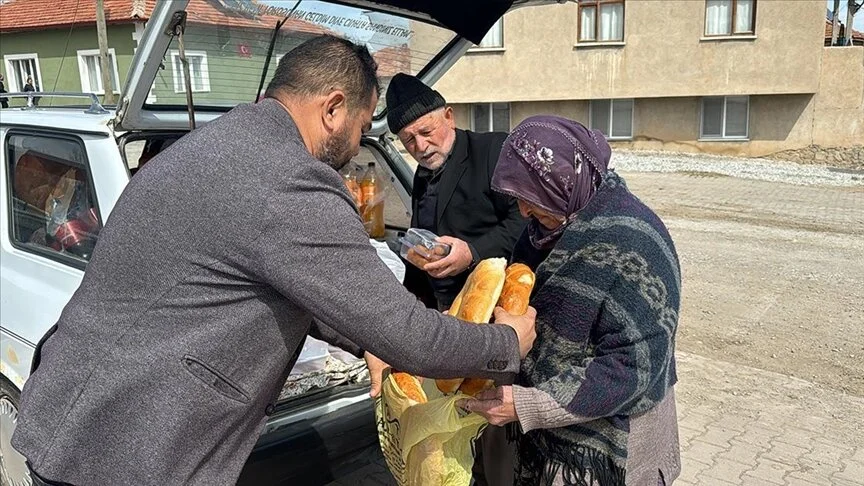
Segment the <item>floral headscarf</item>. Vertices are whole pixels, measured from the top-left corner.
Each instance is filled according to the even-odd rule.
[[[578,122],[556,116],[542,115],[528,118],[518,125],[505,140],[491,184],[493,190],[525,201],[567,220],[556,230],[548,230],[533,217],[528,227],[533,247],[548,248],[555,244],[568,225],[575,219],[578,212],[587,205],[606,173],[611,155],[611,149],[602,133],[597,130],[590,130]]]

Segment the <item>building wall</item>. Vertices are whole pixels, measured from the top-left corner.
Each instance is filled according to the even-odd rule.
[[[854,47],[830,47],[824,49],[820,81],[820,88],[815,101],[815,117],[813,127],[813,144],[830,146],[843,144],[847,141],[855,141],[859,144],[864,144],[864,45]]]
[[[811,142],[813,122],[814,96],[808,94],[796,95],[759,95],[750,97],[749,140],[707,141],[700,139],[702,97],[643,98],[634,100],[633,117],[633,139],[625,141],[610,141],[614,147],[644,150],[667,150],[685,152],[701,152],[730,155],[763,156],[784,150],[807,147]],[[555,114],[579,121],[588,126],[590,102],[586,100],[570,101],[519,102],[511,103],[511,128],[529,116],[540,114]],[[455,108],[457,125],[461,128],[471,128],[470,104],[457,104]]]
[[[98,49],[98,41],[95,27],[91,28],[75,27],[70,36],[68,28],[45,31],[32,31],[17,33],[5,33],[0,36],[0,61],[4,55],[37,53],[42,80],[41,90],[46,91],[58,91],[81,92],[82,88],[77,55],[78,50]],[[135,42],[132,37],[134,30],[133,24],[109,25],[107,29],[108,47],[114,48],[119,76],[119,85],[122,90],[135,49]],[[0,62],[0,68],[7,80],[5,84],[9,90],[7,67],[5,62]],[[54,104],[70,103],[81,104],[82,100],[63,100],[54,98]]]
[[[620,45],[597,45],[589,47],[576,43],[578,8],[574,3],[519,9],[504,16],[504,50],[470,52],[435,85],[452,102],[530,101],[609,98],[641,98],[747,94],[815,93],[819,85],[819,64],[823,44],[825,5],[821,0],[777,0],[757,2],[755,38],[727,40],[707,40],[703,38],[705,2],[691,0],[631,1],[625,3],[624,43]]]
[[[758,2],[755,39],[712,41],[703,39],[705,1],[656,2],[627,0],[625,10],[624,45],[587,47],[576,44],[577,6],[559,5],[518,10],[504,17],[504,49],[471,51],[435,86],[456,107],[459,127],[471,127],[470,103],[511,102],[511,128],[528,116],[543,113],[561,114],[587,124],[590,99],[634,98],[632,140],[612,142],[614,146],[638,149],[684,151],[760,157],[785,157],[810,162],[831,161],[864,167],[864,47],[823,48],[824,6],[820,1],[776,0]],[[700,140],[702,96],[750,95],[749,140],[720,141]],[[546,32],[562,33],[553,37]]]

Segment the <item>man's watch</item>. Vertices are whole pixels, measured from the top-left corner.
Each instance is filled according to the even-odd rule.
[[[474,268],[479,262],[480,258],[478,253],[474,247],[469,242],[468,245],[472,258],[468,268],[470,270]]]

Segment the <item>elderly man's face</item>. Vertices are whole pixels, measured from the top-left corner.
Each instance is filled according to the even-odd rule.
[[[429,170],[436,170],[445,163],[455,141],[455,125],[452,108],[448,106],[429,113],[419,118],[406,126],[399,132],[398,136],[408,152],[414,157],[418,164]]]

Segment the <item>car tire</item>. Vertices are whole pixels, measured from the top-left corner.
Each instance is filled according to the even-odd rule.
[[[20,399],[20,394],[16,387],[4,377],[0,375],[0,486],[28,486],[33,484],[25,459],[22,455],[12,448],[10,441],[17,422]]]

